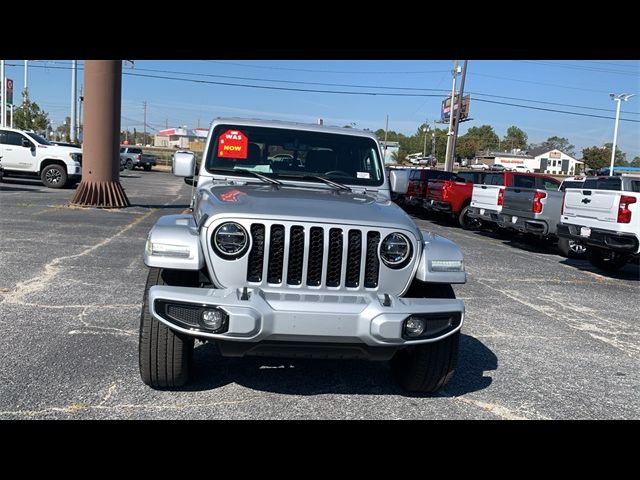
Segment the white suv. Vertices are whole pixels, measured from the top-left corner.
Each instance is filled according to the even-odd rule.
[[[82,151],[80,148],[54,145],[39,135],[33,132],[7,128],[0,128],[0,155],[5,177],[11,175],[18,175],[39,176],[45,186],[52,188],[61,188],[79,180],[81,176]]]

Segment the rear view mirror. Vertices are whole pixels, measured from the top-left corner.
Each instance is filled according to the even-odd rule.
[[[176,152],[174,155],[172,169],[174,175],[181,177],[189,177],[195,175],[195,167],[196,163],[195,154],[191,152]]]
[[[389,172],[390,187],[391,191],[398,194],[406,194],[408,189],[409,175],[409,170],[404,170],[394,169]]]

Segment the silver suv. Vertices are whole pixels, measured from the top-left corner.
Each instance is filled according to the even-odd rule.
[[[192,202],[192,214],[161,216],[149,234],[143,258],[149,269],[140,324],[139,362],[142,381],[155,388],[180,387],[188,381],[195,339],[216,343],[223,357],[253,355],[316,358],[359,358],[390,361],[393,372],[402,386],[411,391],[434,392],[446,384],[455,372],[465,305],[456,298],[451,284],[466,282],[462,252],[453,242],[418,228],[407,214],[390,201],[390,190],[406,193],[407,172],[392,170],[386,179],[380,146],[374,134],[352,129],[258,120],[217,119],[211,125]],[[173,172],[194,185],[195,157],[191,152],[175,152]]]

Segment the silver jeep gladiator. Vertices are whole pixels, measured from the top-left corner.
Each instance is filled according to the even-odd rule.
[[[177,152],[172,172],[193,186],[192,213],[161,217],[148,234],[143,261],[150,269],[144,295],[139,342],[139,363],[142,380],[153,388],[181,387],[188,381],[195,340],[216,343],[222,356],[240,357],[247,355],[318,358],[389,360],[393,373],[405,390],[431,393],[443,387],[455,373],[464,303],[456,298],[451,284],[466,283],[463,256],[456,243],[418,228],[407,214],[390,201],[390,191],[406,193],[408,179],[405,171],[385,172],[378,138],[370,132],[316,125],[240,119],[216,119],[211,126],[196,181],[194,153]]]

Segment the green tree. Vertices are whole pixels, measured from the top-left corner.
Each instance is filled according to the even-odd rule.
[[[47,113],[41,109],[36,103],[29,100],[28,95],[25,94],[24,96],[22,105],[14,111],[14,124],[16,128],[24,130],[32,130],[41,133],[45,132],[49,129],[50,123]]]
[[[515,126],[512,126],[507,129],[507,133],[503,140],[503,145],[507,146],[511,149],[524,149],[527,147],[528,135],[521,129]]]
[[[553,136],[538,145],[532,144],[529,149],[540,147],[549,150],[557,149],[571,156],[575,156],[575,146],[571,144],[567,138],[555,136]]]
[[[640,167],[640,156],[636,156],[630,163],[629,161],[629,166],[634,167]]]
[[[586,166],[592,169],[599,169],[605,167],[610,166],[611,159],[612,143],[608,143],[601,147],[595,146],[583,149],[582,152],[583,156],[583,160]],[[616,147],[616,152],[614,164],[617,165],[626,165],[625,155],[621,150]]]
[[[485,150],[498,147],[499,143],[499,138],[490,125],[484,125],[477,127],[471,127],[463,137],[467,139],[472,140],[475,151],[481,150]]]

